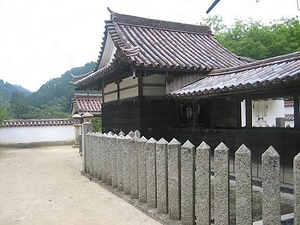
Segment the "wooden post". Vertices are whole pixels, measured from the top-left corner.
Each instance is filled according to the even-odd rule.
[[[245,99],[246,105],[245,103],[246,109],[246,128],[251,128],[252,126],[252,101],[250,97],[248,97]]]
[[[193,127],[194,129],[198,128],[198,114],[197,101],[195,100],[193,100]]]
[[[299,94],[295,94],[293,97],[294,103],[294,128],[298,128],[300,127],[299,118]]]

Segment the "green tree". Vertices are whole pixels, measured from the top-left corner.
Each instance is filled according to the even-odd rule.
[[[202,22],[207,25],[212,25],[212,30],[215,31],[215,37],[219,43],[234,53],[240,56],[243,56],[255,59],[263,59],[285,54],[291,53],[296,51],[300,51],[300,22],[298,16],[290,19],[284,18],[276,20],[267,25],[255,20],[251,19],[244,21],[237,19],[232,26],[229,28],[222,24],[222,20],[218,17],[210,17]]]
[[[10,103],[12,112],[15,118],[19,119],[24,118],[24,117],[28,111],[28,106],[26,102],[25,96],[23,94],[19,93],[14,93],[12,96]]]
[[[0,127],[4,119],[5,121],[6,118],[6,111],[2,103],[0,101]]]

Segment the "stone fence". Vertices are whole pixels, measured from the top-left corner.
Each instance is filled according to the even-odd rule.
[[[208,145],[203,141],[198,147],[187,141],[183,144],[174,139],[169,142],[162,138],[158,141],[152,138],[148,140],[144,137],[140,137],[139,132],[132,132],[127,135],[122,134],[116,135],[111,133],[105,134],[91,132],[91,124],[84,122],[82,135],[83,155],[82,172],[87,175],[106,184],[140,202],[151,208],[156,208],[161,214],[167,214],[170,220],[178,221],[182,224],[230,224],[229,208],[230,204],[229,157],[229,148],[221,142],[212,152]],[[273,147],[269,147],[262,155],[262,221],[264,225],[281,224],[280,165],[279,155]],[[253,210],[252,203],[253,189],[252,184],[251,151],[243,144],[235,153],[235,203],[236,207],[235,218],[235,223],[244,225],[253,223]],[[299,224],[300,208],[300,153],[294,159],[294,224]],[[212,165],[214,173],[211,177]]]

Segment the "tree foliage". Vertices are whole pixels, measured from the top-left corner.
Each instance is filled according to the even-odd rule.
[[[212,29],[215,34],[215,38],[225,47],[237,55],[257,59],[263,59],[285,54],[291,53],[296,51],[300,51],[300,21],[298,17],[290,18],[283,18],[279,20],[276,20],[267,25],[255,20],[251,19],[244,21],[237,19],[231,27],[228,27],[223,24],[222,18],[218,17],[209,17],[203,21],[204,24],[211,25]]]

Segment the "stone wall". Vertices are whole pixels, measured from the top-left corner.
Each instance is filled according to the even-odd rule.
[[[229,148],[222,142],[213,150],[204,142],[195,147],[189,140],[182,144],[175,139],[168,142],[164,139],[156,140],[152,138],[148,139],[140,136],[139,132],[131,132],[126,136],[122,133],[116,135],[111,133],[105,134],[93,133],[88,129],[82,128],[87,132],[83,134],[84,152],[82,173],[108,185],[124,195],[130,196],[131,199],[136,199],[141,204],[146,204],[148,209],[156,209],[159,213],[164,214],[174,223],[185,224],[201,224],[206,225],[214,221],[214,224],[231,224],[230,215],[230,199]],[[274,147],[269,147],[261,157],[262,167],[262,224],[281,224],[280,197],[280,164],[279,156]],[[235,212],[235,224],[253,224],[253,203],[251,151],[243,144],[235,153]],[[294,171],[295,197],[294,214],[295,224],[299,224],[300,208],[300,159],[300,153],[294,158]],[[87,123],[82,126],[89,126]]]

